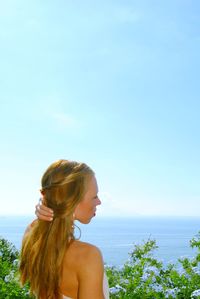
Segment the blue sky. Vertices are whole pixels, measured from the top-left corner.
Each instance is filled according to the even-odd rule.
[[[98,180],[102,205],[99,210],[99,216],[175,215],[200,216],[200,116],[199,80],[200,70],[200,1],[79,1],[39,1],[11,0],[0,2],[0,83],[0,122],[1,144],[0,150],[1,164],[1,205],[0,214],[33,214],[35,205],[39,197],[40,179],[47,166],[55,160],[62,158],[87,162],[94,170]]]

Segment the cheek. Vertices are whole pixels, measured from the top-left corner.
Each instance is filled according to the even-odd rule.
[[[92,202],[88,202],[90,203],[85,204],[83,208],[85,212],[91,212],[93,210],[93,206]]]
[[[93,210],[93,206],[92,203],[88,202],[83,202],[79,204],[76,209],[75,212],[77,215],[82,215]]]

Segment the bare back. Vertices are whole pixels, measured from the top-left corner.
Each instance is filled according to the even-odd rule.
[[[60,288],[62,294],[68,297],[75,299],[89,298],[98,299],[104,299],[103,290],[103,283],[104,269],[103,262],[100,250],[96,247],[88,243],[83,242],[79,241],[72,241],[69,247],[66,251],[63,262],[63,268],[61,281]]]

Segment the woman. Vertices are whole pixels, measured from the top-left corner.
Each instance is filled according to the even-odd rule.
[[[50,165],[42,177],[42,182],[41,192],[43,196],[43,204],[37,214],[40,219],[34,221],[26,231],[22,244],[20,267],[21,283],[30,282],[30,291],[39,299],[97,299],[105,299],[109,298],[107,281],[104,272],[104,268],[102,256],[100,250],[96,247],[90,244],[76,240],[74,236],[74,220],[78,220],[82,223],[89,223],[95,215],[96,207],[101,204],[98,194],[98,188],[94,172],[86,164],[65,160],[60,160]],[[52,218],[51,209],[54,213]],[[47,219],[51,221],[43,221]]]

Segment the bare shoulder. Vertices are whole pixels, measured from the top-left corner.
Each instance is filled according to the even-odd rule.
[[[69,256],[72,263],[73,260],[74,266],[77,265],[78,272],[81,272],[83,269],[85,272],[86,265],[88,270],[90,268],[98,267],[103,269],[103,259],[102,254],[99,248],[96,246],[85,242],[74,240],[70,246],[67,251],[66,257],[69,262]]]
[[[73,282],[78,290],[78,298],[81,299],[89,298],[102,299],[104,298],[103,293],[103,282],[104,268],[102,255],[100,249],[92,244],[75,240],[71,242],[70,246],[67,248],[63,262],[63,269],[64,277],[70,276],[75,278],[71,283],[72,286]]]
[[[104,298],[103,291],[103,281],[104,269],[103,260],[101,252],[99,248],[91,244],[85,242],[75,241],[72,246],[72,251],[74,248],[77,255],[77,260],[76,260],[78,268],[76,266],[77,272],[77,277],[79,285],[79,297],[77,297],[81,299],[86,298],[91,298],[102,299]]]
[[[76,254],[81,257],[81,259],[83,263],[89,260],[94,259],[99,259],[103,262],[102,254],[101,253],[100,249],[96,246],[92,244],[85,242],[75,240],[71,245],[70,248]]]

